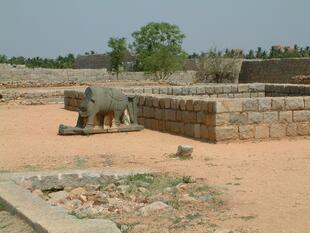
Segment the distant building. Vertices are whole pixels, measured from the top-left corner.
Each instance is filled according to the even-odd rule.
[[[77,69],[100,69],[105,68],[109,70],[110,70],[111,66],[110,56],[106,54],[93,54],[89,55],[78,55],[75,60],[74,68]]]

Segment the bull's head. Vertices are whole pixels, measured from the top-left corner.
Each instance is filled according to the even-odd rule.
[[[91,91],[91,89],[87,88],[85,92],[85,97],[80,104],[79,111],[80,109],[79,113],[81,117],[88,117],[89,113],[94,109],[95,101],[95,100]]]

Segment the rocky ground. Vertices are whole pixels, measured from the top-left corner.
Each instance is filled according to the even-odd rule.
[[[221,193],[217,190],[207,185],[206,180],[194,180],[190,177],[182,177],[178,178],[164,175],[155,174],[139,174],[129,176],[124,178],[107,180],[105,184],[101,186],[97,185],[89,185],[77,188],[65,187],[64,190],[53,191],[45,190],[34,190],[33,194],[37,195],[51,204],[61,206],[67,210],[69,214],[75,215],[78,218],[107,218],[112,220],[117,223],[122,232],[127,233],[140,233],[144,232],[163,233],[168,233],[214,232],[219,232],[216,224],[212,223],[210,216],[225,217],[220,211],[225,209],[224,204],[220,197]]]
[[[211,223],[215,223],[221,229],[235,229],[241,232],[258,233],[310,233],[310,185],[309,181],[310,173],[310,138],[301,138],[256,142],[237,142],[226,144],[211,144],[179,136],[148,130],[137,132],[113,134],[101,134],[89,136],[72,136],[66,137],[57,135],[58,124],[75,125],[78,113],[64,110],[62,105],[41,105],[37,106],[5,105],[0,105],[0,172],[13,171],[60,170],[94,168],[110,171],[145,169],[166,172],[175,177],[191,176],[196,179],[207,180],[208,185],[218,188],[223,193],[220,197],[224,202],[224,209],[220,208],[219,215],[208,215]],[[172,153],[176,153],[178,145],[184,144],[191,145],[194,149],[191,160],[182,160],[168,156]],[[205,233],[205,230],[196,232]]]

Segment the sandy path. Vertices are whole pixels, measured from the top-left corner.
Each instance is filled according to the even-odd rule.
[[[256,143],[246,142],[214,145],[168,134],[147,130],[140,132],[117,134],[106,134],[87,136],[58,136],[57,131],[59,123],[74,125],[77,113],[63,110],[61,105],[34,106],[14,106],[0,105],[0,170],[8,170],[57,169],[88,166],[93,167],[102,167],[106,169],[133,168],[149,168],[196,177],[207,178],[210,183],[223,189],[229,210],[224,214],[225,218],[216,223],[220,226],[226,228],[241,228],[249,232],[284,233],[310,233],[310,138],[303,138],[292,140],[286,139],[282,140]],[[187,161],[179,161],[168,157],[167,154],[175,152],[178,144],[189,144],[194,146],[194,159]],[[112,158],[113,165],[108,167],[105,161]]]

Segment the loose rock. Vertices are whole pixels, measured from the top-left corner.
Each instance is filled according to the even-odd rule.
[[[177,151],[176,156],[181,157],[191,157],[193,151],[193,147],[189,145],[179,145]]]

